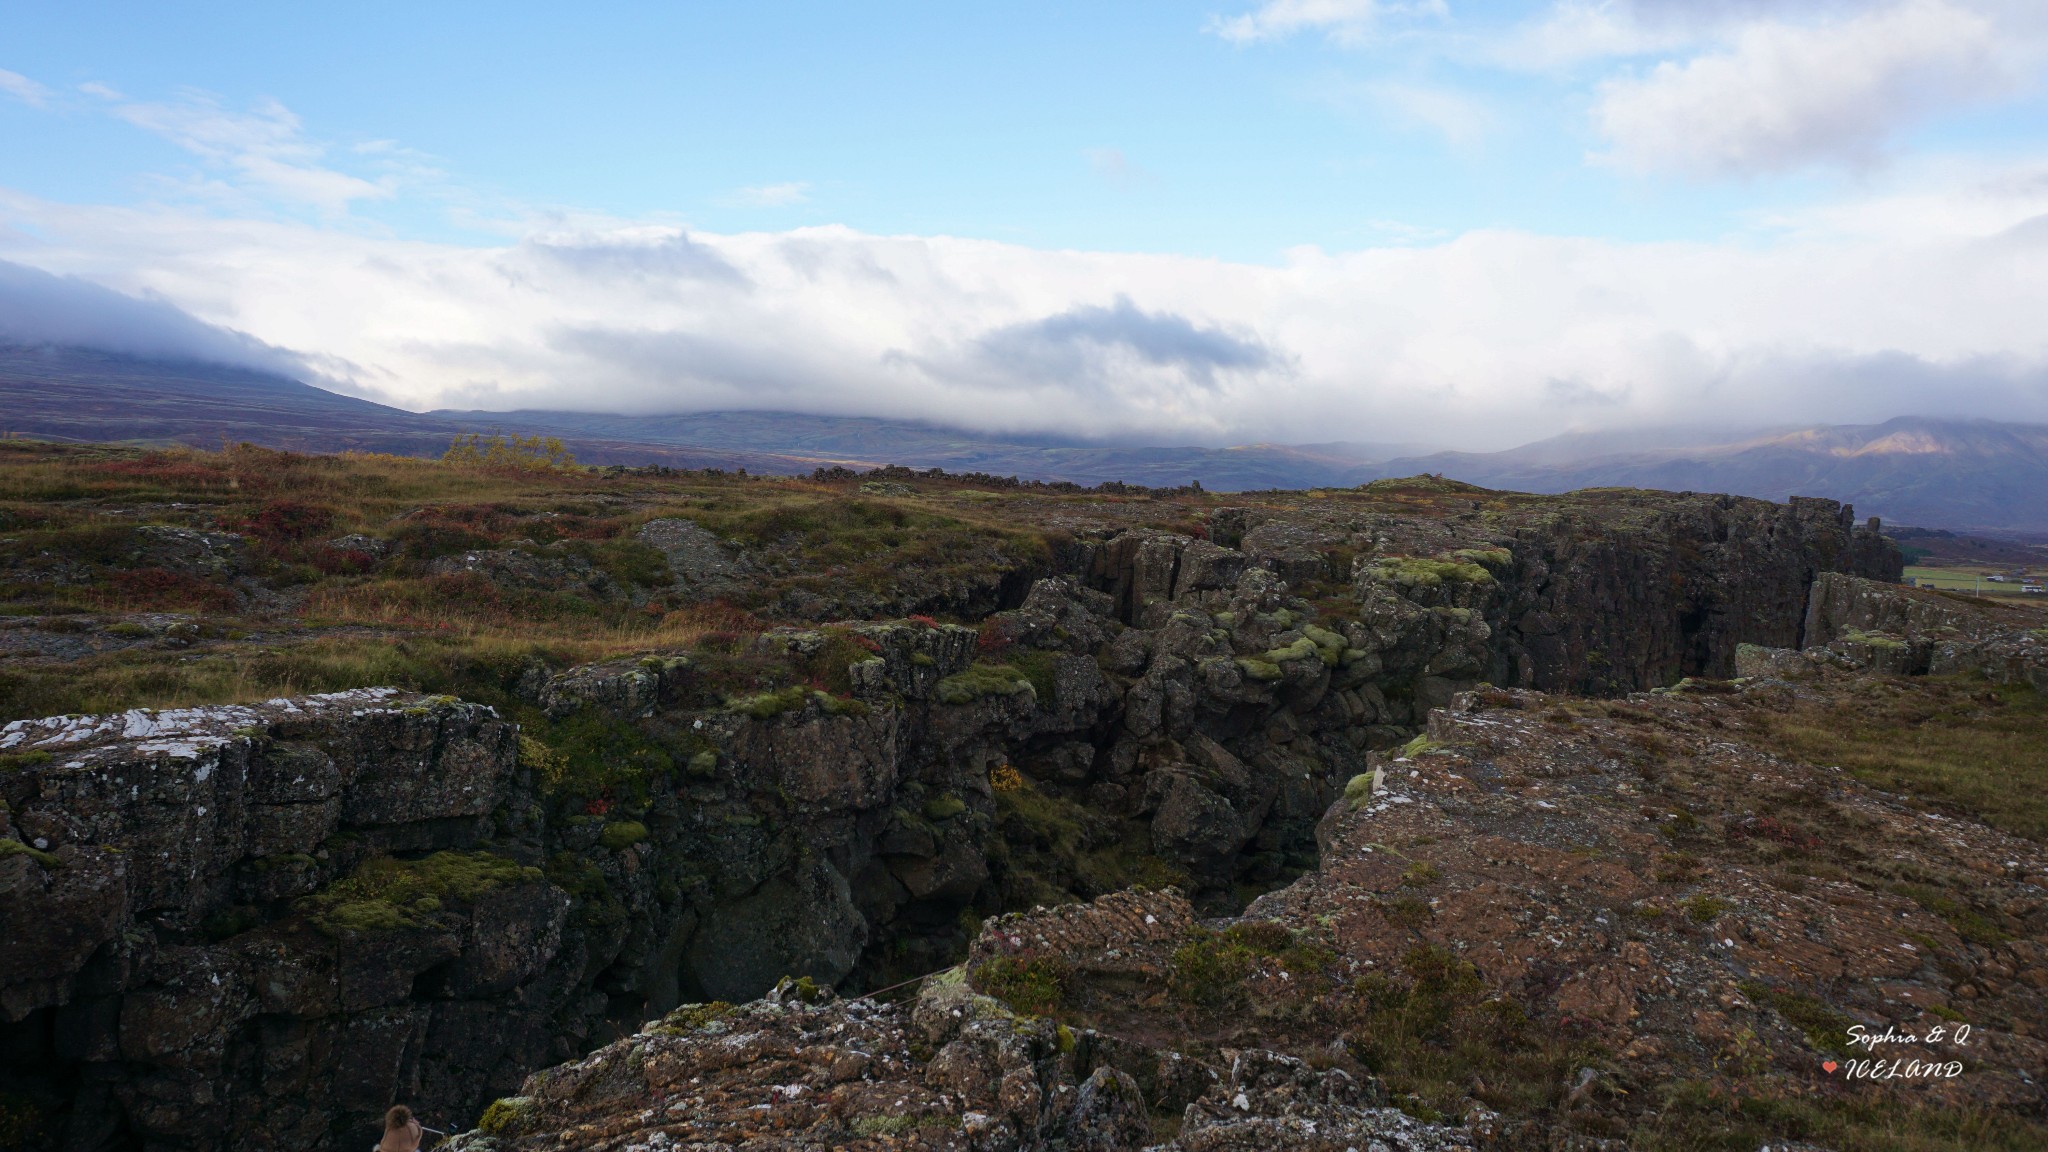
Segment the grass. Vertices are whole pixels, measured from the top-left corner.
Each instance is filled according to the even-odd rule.
[[[2015,578],[2009,582],[1993,582],[1985,578],[1994,575],[2006,575],[2014,566],[1981,565],[1933,566],[1908,565],[1903,574],[1920,586],[1990,598],[2007,599],[2048,604],[2048,596],[2023,593],[2021,581]],[[2026,566],[2032,582],[2042,582],[2041,574],[2048,565]]]
[[[1248,979],[1265,968],[1289,973],[1285,984],[1297,1006],[1306,1003],[1321,990],[1317,980],[1338,958],[1329,948],[1303,939],[1276,921],[1242,921],[1223,930],[1198,929],[1172,954],[1167,977],[1168,993],[1187,1006],[1211,1010],[1236,1009],[1249,999]],[[1276,1005],[1262,1005],[1270,1012]]]
[[[1873,680],[1854,693],[1837,694],[1826,702],[1797,701],[1782,712],[1766,713],[1760,730],[1750,736],[1776,751],[1819,765],[1838,766],[1873,786],[1918,797],[1968,814],[2009,833],[2039,841],[2048,839],[2048,698],[2022,686],[1992,686],[1972,677]]]
[[[1396,1104],[1419,1119],[1456,1121],[1460,1101],[1472,1094],[1490,1107],[1517,1116],[1556,1117],[1572,1077],[1581,1066],[1603,1066],[1609,1058],[1603,1050],[1566,1029],[1536,1026],[1517,1000],[1488,995],[1475,967],[1435,944],[1410,949],[1395,972],[1371,974],[1356,982],[1342,1011],[1354,1026],[1347,1031],[1349,1053],[1383,1081]]]
[[[1740,983],[1740,990],[1754,1002],[1770,1008],[1799,1030],[1816,1050],[1838,1056],[1852,1055],[1848,1029],[1855,1021],[1821,1001],[1783,988],[1752,981]]]
[[[971,984],[978,990],[1003,1002],[1019,1013],[1047,1016],[1057,1010],[1065,1000],[1070,973],[1062,962],[1052,957],[1015,956],[993,958],[975,966],[970,975]]]
[[[1646,1152],[1748,1152],[1793,1141],[1860,1152],[2028,1152],[2048,1146],[2048,1124],[2011,1112],[1932,1106],[1877,1089],[1845,1097],[1819,1098],[1806,1087],[1773,1083],[1733,1086],[1723,1082],[1681,1081],[1655,1086],[1657,1109],[1629,1134],[1629,1147]]]

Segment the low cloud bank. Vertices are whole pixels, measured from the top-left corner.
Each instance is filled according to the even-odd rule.
[[[167,300],[131,297],[76,277],[60,276],[0,259],[0,345],[80,347],[146,358],[228,364],[263,371],[295,375],[306,371],[302,358],[247,336],[199,321]]]
[[[2048,347],[2037,318],[2048,280],[2048,183],[2006,180],[2025,195],[1945,233],[1893,227],[1901,212],[1926,220],[1926,204],[1871,205],[1846,228],[1788,230],[1773,243],[1648,244],[1478,231],[1432,247],[1296,253],[1272,267],[1179,257],[1040,250],[961,238],[868,235],[837,227],[725,236],[637,226],[541,236],[497,248],[411,242],[314,225],[15,203],[34,228],[0,232],[0,254],[99,282],[0,268],[0,338],[65,342],[296,370],[305,379],[414,408],[558,408],[636,413],[769,409],[921,419],[989,432],[1208,443],[1406,439],[1476,448],[1504,447],[1570,429],[1701,422],[1717,426],[1876,421],[1911,413],[2048,421]]]

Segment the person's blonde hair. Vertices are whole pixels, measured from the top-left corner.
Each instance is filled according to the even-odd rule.
[[[387,1132],[405,1129],[415,1119],[409,1107],[402,1105],[395,1105],[387,1111],[385,1118],[385,1128]]]

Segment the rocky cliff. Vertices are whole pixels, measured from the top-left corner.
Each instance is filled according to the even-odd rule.
[[[230,707],[15,721],[0,732],[6,802],[0,894],[11,933],[0,947],[0,995],[13,1079],[29,1085],[51,1142],[66,1148],[331,1148],[401,1096],[430,1117],[466,1122],[535,1067],[569,1058],[687,1002],[753,999],[789,975],[856,993],[955,964],[987,916],[1146,885],[1179,887],[1201,914],[1227,913],[1317,864],[1317,825],[1355,779],[1476,685],[1615,694],[1732,672],[1739,643],[1798,647],[1810,588],[1824,571],[1895,578],[1898,551],[1835,504],[1621,493],[1506,508],[1479,491],[1429,484],[1427,515],[1338,499],[1218,510],[1200,533],[1131,525],[1061,504],[1050,559],[886,597],[937,595],[976,625],[815,618],[849,598],[799,581],[776,595],[786,625],[588,666],[523,666],[513,691],[542,717],[524,733],[483,706],[381,689]],[[717,543],[671,521],[650,536],[698,590],[766,580],[788,557]],[[434,579],[529,585],[555,569],[479,551],[445,563]],[[1082,1061],[1032,1073],[1041,1099],[1123,1091]],[[1358,1091],[1316,1074],[1302,1091],[1351,1102]],[[558,561],[566,580],[596,581],[588,566]],[[885,1010],[862,1027],[901,1028]]]
[[[1459,695],[1406,754],[1383,758],[1321,821],[1322,865],[1231,918],[1203,921],[1177,892],[1133,892],[989,921],[962,966],[927,980],[907,1004],[836,1000],[828,990],[787,982],[761,1002],[689,1005],[580,1061],[536,1074],[457,1143],[466,1152],[686,1147],[1171,1150],[1520,1149],[1711,1147],[2038,1147],[2048,1046],[2048,856],[2038,841],[1908,804],[1844,775],[1773,753],[1772,719],[1827,697],[1811,684],[1706,682],[1606,703],[1492,688]],[[1840,682],[1852,695],[1884,688],[1861,679]]]

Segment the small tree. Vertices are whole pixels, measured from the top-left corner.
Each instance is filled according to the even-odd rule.
[[[472,433],[455,437],[441,459],[444,464],[498,471],[531,472],[565,471],[575,468],[575,459],[557,436],[508,437],[496,432],[488,436]]]

